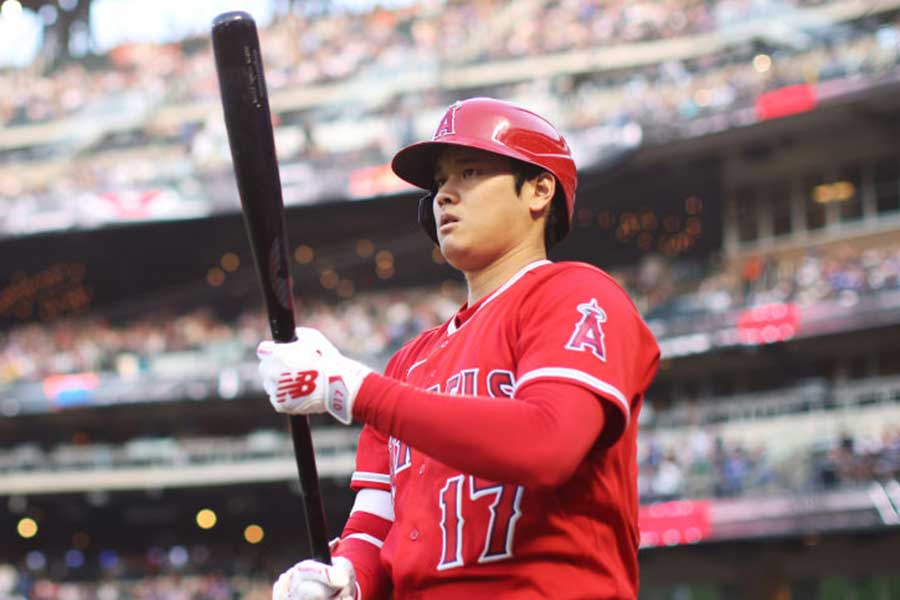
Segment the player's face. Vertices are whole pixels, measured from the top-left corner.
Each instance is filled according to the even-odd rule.
[[[526,243],[533,243],[535,236],[535,222],[528,205],[515,190],[515,176],[511,162],[505,157],[478,150],[465,148],[450,148],[442,154],[435,167],[435,184],[437,191],[434,198],[433,207],[441,251],[450,264],[463,271],[474,271],[484,268],[508,252]]]

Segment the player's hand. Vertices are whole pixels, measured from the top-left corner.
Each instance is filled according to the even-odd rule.
[[[264,388],[275,410],[282,413],[304,415],[328,412],[342,423],[349,424],[352,420],[352,406],[363,380],[373,370],[358,362],[344,357],[322,333],[313,328],[296,328],[297,340],[289,343],[261,342],[256,351],[260,361],[259,370]]]
[[[312,560],[305,560],[296,564],[281,575],[273,586],[272,600],[357,600],[357,588],[355,572],[352,563],[343,557],[333,557],[333,564],[329,565]]]

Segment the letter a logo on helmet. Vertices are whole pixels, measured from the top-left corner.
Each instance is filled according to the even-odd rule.
[[[454,126],[456,112],[461,104],[458,100],[446,112],[434,133],[432,139],[437,140],[442,137],[455,134],[455,124]]]

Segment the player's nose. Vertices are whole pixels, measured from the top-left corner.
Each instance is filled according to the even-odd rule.
[[[458,194],[453,191],[450,187],[445,184],[436,192],[434,200],[437,207],[441,208],[448,204],[452,204],[458,202]]]

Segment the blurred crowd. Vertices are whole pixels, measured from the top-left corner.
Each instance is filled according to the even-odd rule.
[[[838,245],[780,257],[760,255],[728,264],[711,264],[698,271],[652,255],[635,267],[611,273],[626,287],[647,319],[677,319],[700,312],[728,312],[774,302],[793,302],[804,307],[829,302],[849,310],[867,297],[900,290],[900,247],[889,244],[864,250]],[[719,431],[712,423],[696,428],[678,445],[648,429],[641,443],[641,495],[645,500],[738,495],[776,490],[801,491],[896,477],[900,456],[900,429],[888,422],[880,438],[848,431],[843,437],[811,440],[796,459],[773,458],[767,444],[749,445]],[[253,363],[256,344],[268,328],[261,309],[248,310],[229,320],[205,308],[181,314],[144,315],[132,321],[112,322],[98,317],[76,318],[17,327],[0,336],[0,389],[23,382],[37,382],[49,375],[89,371],[119,374],[122,378],[146,368],[157,358],[191,350]],[[459,283],[436,288],[409,288],[359,294],[340,303],[299,299],[300,312],[307,316],[303,324],[321,329],[342,350],[374,366],[381,366],[401,344],[423,330],[444,323],[464,301],[464,292]],[[104,465],[118,460],[133,464],[205,461],[205,449],[189,440],[168,439],[154,445],[140,439],[120,452],[98,447]],[[290,453],[286,441],[255,436],[232,440],[228,456]],[[8,452],[2,469],[65,468],[55,463],[52,452],[25,452]],[[74,460],[70,450],[60,455]]]
[[[718,313],[773,303],[792,303],[802,307],[827,302],[836,302],[846,308],[853,308],[863,297],[885,291],[900,289],[900,246],[889,244],[861,250],[848,246],[838,246],[825,249],[807,248],[802,254],[795,256],[758,255],[727,265],[680,265],[656,255],[647,255],[634,267],[615,272],[619,280],[630,293],[647,320],[666,319],[701,313]]]
[[[256,346],[268,333],[268,323],[263,311],[258,308],[241,313],[236,319],[227,320],[206,307],[181,314],[159,313],[143,316],[124,322],[114,322],[98,317],[72,318],[49,323],[32,323],[0,334],[0,386],[20,381],[39,381],[48,375],[87,372],[108,372],[128,376],[145,369],[157,357],[192,350],[225,357],[222,367],[254,359]],[[383,366],[391,354],[417,333],[445,322],[464,301],[464,293],[458,285],[439,289],[414,288],[357,295],[352,301],[337,303],[298,300],[297,309],[304,317],[302,325],[320,329],[344,352],[376,366]]]
[[[755,99],[764,92],[796,84],[813,84],[859,74],[879,75],[895,69],[898,62],[898,22],[893,20],[868,29],[845,31],[833,38],[811,40],[804,48],[778,49],[770,53],[763,52],[750,57],[754,61],[748,62],[741,53],[725,52],[716,56],[706,56],[687,61],[663,61],[646,72],[630,77],[623,91],[620,111],[650,128],[654,125],[662,126],[669,122],[688,121],[734,108],[753,108]],[[595,93],[596,85],[586,89]]]
[[[639,492],[642,503],[682,499],[758,496],[789,493],[812,493],[862,485],[875,481],[886,482],[900,478],[900,421],[896,412],[882,424],[877,435],[868,430],[853,431],[854,422],[847,420],[840,435],[823,432],[808,439],[785,440],[777,444],[758,438],[751,445],[741,423],[705,424],[666,431],[644,426],[638,442]],[[85,473],[98,469],[170,468],[292,458],[293,450],[288,433],[265,429],[241,436],[219,437],[139,437],[119,445],[97,442],[83,442],[44,448],[36,443],[20,444],[4,450],[0,466],[0,475],[30,472],[64,473],[74,470]],[[313,441],[318,454],[330,456],[355,452],[358,429],[319,428],[314,429]],[[752,426],[776,422],[775,417],[760,417]],[[823,427],[827,420],[823,413],[821,420]]]
[[[638,488],[642,505],[675,500],[753,497],[792,494],[802,497],[835,490],[866,490],[876,482],[888,487],[900,478],[900,420],[894,407],[890,417],[879,424],[880,432],[854,430],[852,421],[838,434],[816,433],[812,444],[796,444],[789,455],[777,456],[771,447],[738,441],[741,423],[682,427],[680,442],[662,441],[662,431],[645,426],[638,442]],[[0,565],[0,598],[11,600],[221,600],[269,598],[273,576],[291,562],[291,557],[273,556],[240,559],[231,556],[233,549],[213,558],[207,546],[175,547],[169,550],[150,548],[144,556],[104,556],[110,549],[90,558],[91,566],[87,569],[84,555],[49,558],[39,551],[29,552],[20,566]],[[268,459],[275,456],[291,461],[292,451],[287,432],[265,430],[240,438],[205,439],[219,456],[212,461],[216,464],[238,459],[241,451],[249,455],[250,438],[266,442],[252,441],[254,457]],[[233,570],[227,574],[207,571],[212,564]],[[166,440],[187,450],[189,440]],[[244,449],[231,455],[227,453],[228,443]],[[89,472],[91,466],[79,464],[81,472]],[[165,462],[152,462],[153,468],[165,467]],[[34,465],[30,468],[48,469],[48,465]],[[354,434],[353,430],[339,428],[342,433]],[[9,472],[10,465],[6,465],[0,472]],[[192,460],[186,450],[184,461]],[[765,418],[759,425],[768,426]]]
[[[659,443],[651,430],[639,446],[639,491],[642,502],[662,501],[686,498],[710,498],[768,494],[786,491],[813,492],[867,484],[876,481],[886,482],[900,478],[900,423],[886,423],[880,436],[857,434],[848,431],[833,440],[827,436],[787,459],[777,460],[771,456],[771,448],[763,443],[750,445],[716,436],[708,426],[693,428],[685,443],[677,446]]]
[[[835,437],[823,436],[814,446],[803,450],[788,460],[774,460],[765,446],[750,446],[718,437],[709,427],[694,428],[685,444],[674,446],[660,443],[651,429],[639,442],[639,491],[642,504],[692,498],[729,498],[784,493],[807,494],[895,481],[900,477],[900,421],[885,425],[881,437],[847,431]],[[102,576],[71,578],[72,570],[56,564],[59,575],[55,577],[43,554],[32,552],[26,562],[18,566],[0,565],[0,598],[10,600],[261,600],[271,596],[271,584],[276,574],[291,558],[280,557],[277,569],[270,563],[235,569],[238,573],[208,572],[203,558],[210,551],[204,547],[180,548],[177,566],[172,551],[169,563],[148,569],[152,557],[130,556],[127,567],[123,557],[116,557],[115,568],[107,569]],[[217,564],[240,565],[240,560],[217,560]],[[290,454],[288,435],[279,431],[287,449]]]
[[[11,595],[3,597],[12,600],[17,598],[35,600],[240,600],[267,600],[271,598],[271,582],[257,577],[240,576],[228,577],[221,575],[160,575],[129,579],[78,583],[74,582],[60,583],[45,579],[39,579],[29,584],[28,595]]]
[[[172,573],[140,576],[136,574],[128,577],[113,577],[103,578],[98,581],[63,581],[44,575],[34,576],[26,570],[19,571],[8,565],[0,565],[0,597],[4,600],[236,600],[268,600],[271,596],[271,582],[259,573],[228,576],[221,572],[198,574],[192,570],[185,574],[174,568]]]
[[[900,425],[885,428],[883,437],[877,438],[847,434],[807,452],[791,463],[778,463],[769,458],[764,447],[750,448],[713,439],[707,431],[698,430],[687,448],[663,448],[651,441],[640,447],[639,491],[642,504],[688,498],[726,498],[784,492],[807,493],[868,485],[875,481],[886,482],[900,478]],[[9,600],[258,600],[271,597],[271,584],[278,569],[256,568],[237,575],[213,574],[196,574],[197,565],[187,561],[179,568],[156,569],[157,574],[140,575],[132,574],[109,575],[96,580],[66,581],[66,577],[51,577],[44,568],[36,570],[0,565],[0,597]],[[792,472],[798,462],[803,475],[802,479]]]
[[[868,436],[855,436],[851,433],[845,433],[835,442],[815,449],[811,456],[811,465],[815,484],[822,489],[830,490],[847,485],[862,484],[873,481],[886,481],[900,478],[900,427],[896,426],[892,428],[886,427],[883,436],[879,438]]]
[[[689,498],[729,498],[788,492],[806,495],[816,492],[871,485],[875,481],[886,483],[900,479],[900,422],[885,426],[881,437],[846,432],[834,439],[826,440],[791,461],[779,462],[771,459],[764,447],[750,447],[713,437],[707,428],[695,430],[688,444],[677,447],[664,447],[655,441],[652,434],[639,445],[639,491],[642,504]],[[132,557],[136,571],[112,569],[96,579],[82,577],[76,582],[65,576],[53,577],[42,554],[39,562],[31,559],[18,568],[0,564],[0,598],[10,600],[260,600],[270,597],[273,578],[292,559],[279,560],[279,566],[273,569],[272,564],[256,565],[251,569],[238,569],[241,574],[207,573],[204,564],[195,561],[209,551],[193,546],[189,552],[184,548],[178,566],[158,566],[142,576],[137,574],[147,570],[148,557]],[[237,565],[237,560],[216,560],[218,564]]]
[[[721,295],[723,291],[729,295],[728,299],[717,299],[714,304],[724,305],[730,300],[731,304],[753,305],[776,302],[792,302],[802,306],[827,301],[837,301],[849,308],[856,304],[862,295],[900,288],[900,246],[890,246],[857,252],[847,248],[838,248],[833,254],[810,250],[797,259],[778,261],[768,257],[756,257],[745,262],[740,273],[737,287],[724,282],[712,281],[697,291],[704,295]]]
[[[268,83],[273,92],[304,86],[349,81],[374,92],[362,103],[358,94],[325,104],[304,104],[276,116],[279,155],[310,188],[329,185],[321,179],[336,179],[330,184],[346,193],[347,174],[354,168],[384,164],[397,147],[431,132],[434,113],[458,97],[458,90],[433,88],[399,95],[372,87],[398,73],[439,72],[462,62],[501,65],[505,59],[544,56],[683,37],[714,31],[726,33],[737,23],[788,18],[814,2],[718,0],[673,0],[661,2],[528,1],[509,3],[485,0],[479,2],[423,3],[359,13],[333,12],[313,16],[294,13],[282,16],[262,32]],[[799,20],[796,29],[778,38],[777,28],[706,54],[676,58],[662,50],[645,64],[569,75],[552,73],[521,83],[481,83],[479,90],[538,108],[572,137],[577,153],[588,161],[602,139],[577,140],[588,128],[622,131],[613,137],[661,139],[699,134],[753,121],[754,102],[763,92],[794,84],[819,82],[863,75],[878,77],[896,73],[900,58],[900,20],[887,14],[847,26]],[[194,194],[204,185],[193,180],[226,171],[230,160],[220,117],[212,113],[203,118],[150,118],[159,107],[191,107],[203,102],[217,103],[218,88],[210,46],[205,39],[179,45],[122,47],[108,54],[105,69],[89,69],[75,62],[47,75],[24,69],[0,74],[0,85],[17,92],[0,98],[0,126],[12,126],[76,116],[119,115],[136,122],[127,144],[147,149],[147,154],[114,164],[81,160],[78,168],[47,181],[8,181],[0,187],[0,196],[18,197],[25,193],[60,195],[174,180],[181,196]],[[163,161],[150,148],[164,142],[181,150]],[[20,160],[29,153],[21,148],[6,154],[6,160]]]
[[[635,267],[614,270],[611,274],[626,288],[647,320],[668,320],[692,315],[735,311],[763,304],[783,302],[805,306],[832,301],[850,309],[866,296],[900,288],[900,246],[888,245],[862,250],[840,247],[828,250],[810,249],[798,257],[757,256],[729,265],[707,265],[699,271],[653,254],[646,257]],[[82,317],[16,327],[0,335],[0,387],[22,381],[39,381],[48,375],[87,372],[106,372],[126,375],[145,370],[155,357],[192,350],[222,357],[223,366],[253,359],[256,345],[268,328],[263,312],[256,307],[229,320],[205,307],[180,314],[156,313],[117,323],[100,317]],[[391,354],[420,331],[444,323],[465,300],[461,286],[453,285],[440,288],[411,288],[361,294],[340,303],[298,300],[305,325],[321,329],[344,352],[374,366],[383,366]]]
[[[473,2],[429,2],[401,3],[387,9],[376,3],[367,11],[348,11],[340,8],[305,14],[300,10],[278,16],[261,34],[267,69],[267,83],[271,89],[343,80],[374,63],[386,69],[414,57],[430,56],[445,62],[483,62],[692,35],[713,31],[748,19],[781,17],[805,6],[830,3],[804,0],[769,0],[753,2],[742,0],[676,0],[639,2],[580,0],[547,0],[507,3],[496,0],[480,0]],[[211,47],[207,40],[188,40],[183,44],[159,46],[127,45],[110,51],[102,68],[87,69],[75,62],[46,75],[36,68],[13,70],[0,74],[2,87],[18,91],[0,98],[0,125],[7,126],[52,120],[98,106],[119,94],[130,92],[147,94],[169,102],[185,102],[214,97],[217,92]]]

